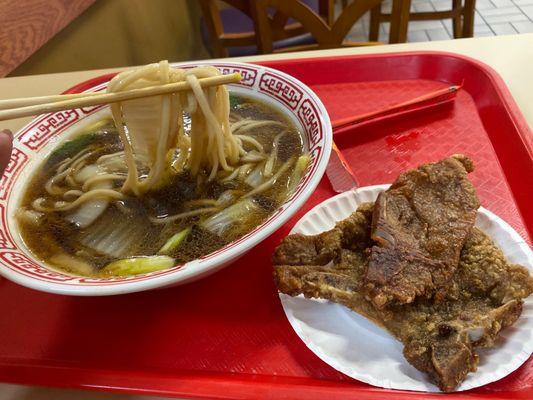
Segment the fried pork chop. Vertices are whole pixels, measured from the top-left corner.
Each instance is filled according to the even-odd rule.
[[[435,163],[428,163],[400,175],[390,188],[379,195],[376,201],[372,223],[372,239],[377,243],[372,248],[367,271],[364,278],[369,295],[376,307],[382,308],[392,303],[397,304],[411,303],[418,296],[429,297],[442,297],[458,264],[460,253],[467,236],[474,224],[479,203],[474,188],[466,175],[473,170],[473,162],[465,155],[456,155]]]
[[[372,216],[375,212],[373,204],[362,204],[349,218],[339,222],[332,230],[315,236],[291,235],[284,239],[274,253],[275,279],[280,291],[292,296],[303,295],[309,298],[323,298],[342,304],[368,318],[391,333],[404,344],[404,356],[413,366],[429,375],[443,391],[453,391],[465,378],[468,373],[476,370],[478,358],[475,348],[493,346],[500,330],[513,324],[522,312],[522,299],[533,293],[533,279],[523,266],[508,264],[501,251],[490,238],[477,228],[471,229],[460,252],[457,266],[448,283],[448,289],[439,302],[432,298],[419,297],[409,304],[391,304],[385,308],[378,308],[368,296],[365,279],[372,256]]]

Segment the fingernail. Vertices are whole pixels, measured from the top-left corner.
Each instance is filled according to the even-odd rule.
[[[8,129],[4,129],[0,132],[3,133],[7,135],[12,139],[13,139],[13,135],[12,131],[11,131]]]

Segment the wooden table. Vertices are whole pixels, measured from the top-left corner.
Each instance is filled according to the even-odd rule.
[[[530,126],[533,127],[533,70],[532,66],[533,56],[533,34],[516,35],[484,38],[464,39],[436,42],[413,43],[375,47],[347,48],[310,52],[250,57],[235,59],[241,61],[253,61],[286,58],[298,58],[358,54],[381,53],[401,51],[428,50],[449,51],[469,56],[484,62],[496,70],[503,78]],[[97,70],[57,74],[0,79],[0,99],[7,98],[59,93],[82,81],[114,70]],[[118,395],[69,390],[36,388],[5,384],[0,384],[0,400],[13,400],[23,398],[35,400],[69,400],[75,398],[79,400],[99,399],[148,400],[157,397]],[[31,119],[28,118],[3,122],[2,127],[17,130]]]

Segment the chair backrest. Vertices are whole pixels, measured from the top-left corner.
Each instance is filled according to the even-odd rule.
[[[216,57],[227,57],[228,53],[227,48],[231,47],[246,46],[257,46],[260,53],[263,52],[261,43],[265,43],[265,39],[260,37],[265,28],[265,23],[268,30],[269,40],[276,41],[304,34],[307,32],[300,22],[296,22],[288,23],[290,16],[281,11],[275,10],[269,14],[266,10],[261,10],[259,15],[256,0],[223,0],[222,2],[240,11],[249,17],[253,21],[255,30],[250,32],[230,33],[225,32],[220,15],[219,1],[215,0],[200,0],[200,3],[207,28],[209,32],[211,44]],[[312,11],[321,21],[330,24],[333,22],[334,14],[334,0],[318,0],[318,14]],[[262,31],[259,28],[257,18],[260,14]],[[294,0],[288,1],[292,3]]]
[[[336,19],[329,24],[309,7],[300,1],[296,0],[255,0],[250,3],[251,11],[256,28],[256,35],[258,39],[258,48],[261,53],[273,53],[273,43],[276,39],[268,17],[267,9],[272,9],[279,13],[300,23],[303,29],[312,35],[316,43],[307,45],[284,49],[280,51],[291,51],[318,48],[332,48],[344,46],[355,46],[374,45],[379,43],[373,42],[352,42],[344,40],[354,24],[368,11],[383,1],[381,0],[356,0],[347,5]]]

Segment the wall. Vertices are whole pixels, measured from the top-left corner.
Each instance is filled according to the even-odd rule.
[[[36,74],[136,65],[167,59],[174,61],[210,58],[202,43],[199,28],[200,10],[196,0],[99,0],[53,38],[8,76]]]

